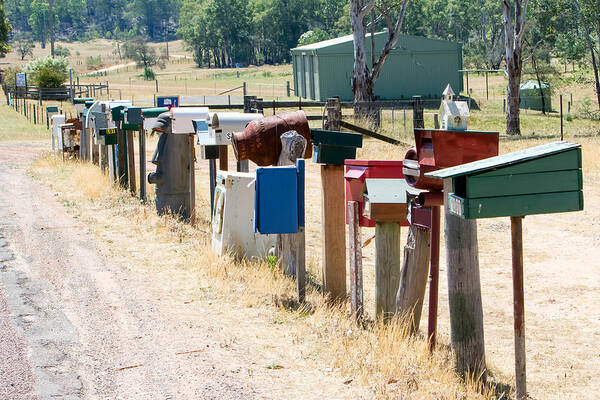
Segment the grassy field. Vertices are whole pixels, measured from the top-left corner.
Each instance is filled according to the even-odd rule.
[[[218,258],[210,248],[210,225],[207,163],[199,159],[196,175],[198,226],[194,228],[155,215],[152,207],[141,205],[125,193],[111,186],[94,166],[71,162],[63,163],[47,156],[33,166],[32,173],[60,193],[65,203],[90,226],[104,244],[117,254],[127,251],[134,268],[173,282],[169,287],[169,295],[179,298],[183,293],[203,299],[209,296],[203,288],[215,288],[220,300],[263,312],[272,320],[269,325],[253,327],[255,337],[248,337],[239,326],[227,327],[249,347],[264,346],[256,337],[271,337],[274,324],[293,338],[292,354],[299,354],[298,368],[312,368],[316,365],[330,365],[343,375],[379,398],[397,398],[410,393],[414,399],[502,398],[513,376],[512,314],[510,259],[510,224],[507,218],[478,221],[478,230],[487,358],[497,389],[478,392],[476,383],[463,384],[451,371],[446,281],[443,277],[445,268],[445,251],[442,246],[439,326],[441,346],[432,357],[427,355],[423,338],[405,338],[401,328],[374,325],[358,330],[347,312],[347,303],[331,309],[314,289],[308,295],[309,307],[297,310],[293,306],[294,283],[266,264],[242,262],[226,257]],[[600,280],[597,260],[600,256],[600,122],[584,118],[584,98],[593,98],[593,88],[587,84],[570,83],[561,89],[561,93],[573,94],[572,121],[565,121],[565,139],[582,144],[584,181],[585,210],[579,213],[532,216],[524,220],[526,326],[529,390],[533,399],[594,399],[600,383],[600,317],[596,303]],[[159,76],[160,94],[184,94],[185,87],[191,93],[208,96],[247,81],[249,85],[274,83],[280,85],[292,79],[289,65],[243,69],[239,79],[235,70],[196,69],[193,64],[179,61],[168,66]],[[307,253],[309,274],[316,283],[320,283],[321,242],[320,237],[320,182],[318,165],[307,163]],[[484,77],[471,77],[470,85],[482,110],[471,112],[470,129],[504,131],[501,91],[506,83],[502,76],[490,77],[491,99],[486,101]],[[560,121],[556,112],[545,116],[538,112],[522,111],[523,137],[514,139],[503,138],[500,144],[501,154],[559,139]],[[45,140],[49,148],[49,134],[44,127],[34,127],[4,104],[0,109],[0,117],[9,123],[0,127],[0,140]],[[139,80],[139,72],[131,67],[98,79],[120,88],[123,98],[143,99],[153,96],[154,85]],[[407,112],[404,127],[404,112],[396,109],[392,126],[391,110],[383,113],[383,131],[412,144],[412,113]],[[409,146],[393,146],[366,139],[357,158],[402,159]],[[374,247],[372,243],[363,249],[366,312],[374,314]],[[156,138],[151,137],[147,146],[149,158],[154,149]],[[432,109],[426,115],[426,127],[433,127]],[[374,229],[364,229],[362,234],[365,239],[374,235]],[[274,341],[269,348],[288,345]],[[427,321],[427,302],[422,320]],[[553,104],[556,109],[559,101],[554,95]]]

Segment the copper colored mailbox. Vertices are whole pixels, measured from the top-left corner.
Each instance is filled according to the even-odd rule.
[[[375,227],[375,221],[363,215],[364,204],[363,200],[364,188],[367,179],[404,179],[403,168],[403,161],[373,160],[345,160],[346,171],[345,176],[346,201],[357,201],[359,205],[359,212],[360,218],[359,223],[361,227]],[[403,221],[401,226],[409,226],[409,221]],[[348,221],[348,215],[345,220]]]
[[[441,190],[443,186],[442,180],[432,177],[425,176],[425,174],[444,168],[451,167],[499,155],[498,154],[499,132],[493,132],[414,129],[416,147],[408,151],[405,157],[403,171],[408,184],[416,188],[430,190]]]

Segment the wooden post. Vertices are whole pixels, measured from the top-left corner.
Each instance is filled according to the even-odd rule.
[[[563,139],[564,132],[563,121],[563,97],[564,96],[560,95],[560,126],[561,142]]]
[[[428,327],[428,332],[429,348],[431,352],[435,348],[437,335],[438,294],[439,290],[439,267],[440,245],[440,215],[441,213],[440,206],[432,206],[431,209],[432,213],[431,220],[431,232],[430,263],[429,286],[429,304]]]
[[[296,278],[298,300],[302,304],[305,300],[306,273],[306,269],[305,242],[305,226],[300,226],[297,235],[297,255]]]
[[[344,179],[344,165],[321,165],[322,197],[322,267],[324,290],[324,294],[329,294],[332,301],[345,299],[346,293],[345,228],[345,202]]]
[[[349,247],[348,251],[350,275],[350,282],[351,312],[358,320],[362,319],[363,313],[363,288],[362,265],[362,247],[360,229],[359,203],[355,201],[351,201],[347,203],[349,234]]]
[[[525,339],[524,308],[524,293],[523,260],[522,216],[512,216],[511,221],[512,259],[513,286],[514,335],[515,355],[515,374],[516,380],[515,391],[517,400],[527,400],[526,377],[526,362]]]
[[[126,133],[127,147],[127,155],[128,171],[129,189],[132,195],[136,197],[136,182],[135,165],[134,144],[133,131],[128,130]]]
[[[482,304],[478,255],[477,228],[477,221],[462,219],[450,213],[448,203],[444,203],[445,219],[446,257],[447,266],[448,288],[452,348],[455,353],[455,369],[463,376],[469,373],[477,374],[485,369],[485,354]],[[451,179],[444,179],[444,194],[452,192],[452,186]]]
[[[424,128],[423,105],[421,96],[413,96],[413,128]]]
[[[440,129],[439,116],[436,112],[433,117],[434,117],[434,128],[436,129]]]
[[[375,267],[376,289],[376,314],[378,318],[383,318],[384,321],[388,321],[393,317],[395,310],[395,302],[400,280],[400,222],[376,222],[375,235],[376,248]]]
[[[211,216],[211,221],[213,216],[214,208],[214,196],[216,185],[216,161],[215,159],[211,159],[210,161],[209,159],[209,188],[210,192]]]
[[[99,144],[97,143],[93,143],[93,138],[94,137],[90,138],[91,143],[92,157],[92,161],[94,165],[99,165]]]
[[[125,138],[124,133],[120,128],[121,126],[121,122],[117,122],[117,152],[118,150],[117,159],[117,179],[121,187],[126,187],[127,185],[126,158],[126,142]]]
[[[430,257],[430,230],[413,224],[410,224],[407,242],[404,248],[404,257],[400,274],[400,280],[396,298],[396,314],[402,321],[406,321],[409,325],[409,329],[412,334],[418,332],[419,328],[427,282]]]
[[[190,156],[189,165],[190,171],[189,175],[190,193],[190,223],[193,227],[196,222],[195,192],[195,159],[196,161],[195,152],[195,148],[194,143],[195,135],[191,134],[189,137],[189,143],[190,151],[189,158]]]
[[[106,145],[102,145],[101,143],[100,148],[100,166],[102,173],[106,172],[108,168],[108,146]]]
[[[146,189],[146,134],[141,123],[139,126],[139,163],[140,199],[144,204],[147,200]]]
[[[340,98],[329,98],[326,105],[327,111],[327,129],[335,131],[340,131],[341,127],[340,124],[342,117]]]
[[[489,100],[489,88],[488,77],[488,73],[486,70],[485,74],[486,84],[486,99]]]
[[[226,145],[219,145],[219,169],[223,171],[227,171],[228,169],[228,146]]]

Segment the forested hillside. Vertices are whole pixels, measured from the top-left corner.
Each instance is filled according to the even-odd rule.
[[[85,40],[99,37],[123,41],[132,36],[141,36],[150,41],[161,41],[182,38],[193,52],[199,64],[221,67],[240,63],[255,64],[284,62],[289,60],[289,49],[296,46],[350,33],[349,0],[42,0],[5,0],[5,12],[13,27],[12,36],[20,39],[24,35],[44,46],[49,43],[53,25],[56,40]],[[421,0],[410,2],[405,21],[405,33],[463,42],[466,65],[498,69],[504,57],[504,35],[502,21],[501,2],[497,0]],[[590,53],[589,45],[586,41],[586,27],[577,6],[578,0],[531,0],[529,5],[526,45],[530,54],[542,64],[554,56],[566,63],[582,61]],[[387,29],[389,22],[376,11],[366,18],[368,31]],[[590,15],[592,25],[599,12],[598,0],[580,0],[585,14]],[[591,45],[597,47],[598,41],[596,28],[590,25]]]

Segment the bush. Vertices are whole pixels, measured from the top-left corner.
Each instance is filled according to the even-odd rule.
[[[47,88],[59,88],[64,87],[64,83],[66,79],[66,76],[48,66],[46,66],[38,71],[37,76],[36,83],[38,87]]]
[[[51,87],[49,86],[43,86],[53,82],[58,82],[60,87],[64,81],[66,81],[68,74],[67,68],[68,66],[68,61],[63,57],[52,58],[50,57],[42,57],[44,58],[39,58],[28,63],[25,67],[25,71],[28,75],[27,77],[29,82],[33,82],[37,85],[43,87]],[[40,72],[44,70],[42,79],[40,81]],[[53,71],[52,75],[49,71]]]
[[[66,57],[70,56],[70,50],[66,47],[59,45],[58,44],[55,48],[55,56],[60,57]]]
[[[4,82],[6,85],[13,86],[17,83],[15,81],[16,79],[16,73],[20,73],[24,71],[23,70],[22,68],[18,66],[12,66],[7,68],[6,68],[3,75],[4,77]]]
[[[102,57],[100,55],[96,57],[92,56],[88,56],[86,59],[86,66],[88,70],[93,70],[101,68],[103,65]]]
[[[150,68],[145,66],[143,74],[143,78],[146,80],[156,80],[154,71]]]

